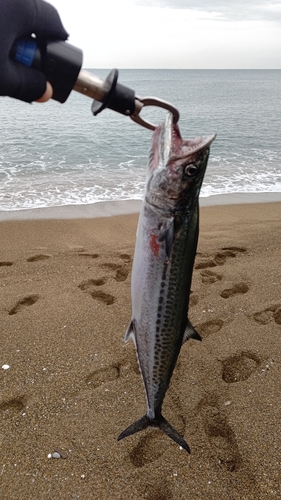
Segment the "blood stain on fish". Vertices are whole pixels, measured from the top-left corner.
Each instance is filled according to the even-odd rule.
[[[160,246],[158,242],[158,238],[157,235],[153,234],[152,234],[150,238],[150,247],[152,251],[155,256],[158,256],[159,252],[159,250]]]

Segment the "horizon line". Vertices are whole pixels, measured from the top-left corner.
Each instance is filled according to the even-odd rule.
[[[281,68],[173,68],[165,67],[161,68],[145,67],[134,68],[126,67],[120,67],[117,69],[124,70],[122,69],[129,70],[167,70],[174,71],[172,70],[183,71],[253,71],[251,70],[258,71],[280,71],[281,69]],[[83,66],[82,70],[83,69],[88,70],[90,69],[95,70],[110,70],[113,68],[111,67],[97,67]]]

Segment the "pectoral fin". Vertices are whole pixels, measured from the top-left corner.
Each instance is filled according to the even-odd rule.
[[[174,220],[172,217],[167,223],[162,225],[160,229],[159,234],[158,241],[160,242],[164,241],[165,243],[166,259],[166,263],[168,263],[172,250],[173,240],[174,242]]]
[[[187,318],[187,323],[183,338],[182,344],[186,342],[187,340],[192,339],[200,341],[202,341],[202,339],[199,334],[195,329],[188,319]]]

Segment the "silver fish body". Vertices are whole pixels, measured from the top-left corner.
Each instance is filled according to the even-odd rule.
[[[144,384],[147,402],[147,414],[131,425],[120,434],[118,440],[149,427],[158,427],[189,452],[189,447],[185,441],[161,414],[162,405],[183,342],[189,338],[201,340],[199,335],[188,320],[188,307],[193,268],[197,245],[199,228],[199,216],[198,199],[206,168],[209,154],[209,147],[216,136],[202,137],[186,141],[182,141],[178,126],[173,124],[173,117],[169,112],[165,122],[156,129],[153,134],[147,174],[147,185],[139,219],[132,273],[132,319],[125,336],[125,340],[132,338],[135,344],[139,364]]]

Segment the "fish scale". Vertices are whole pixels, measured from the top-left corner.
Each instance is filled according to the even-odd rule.
[[[157,127],[152,137],[152,144],[148,164],[146,191],[139,218],[132,272],[132,319],[125,336],[125,340],[132,338],[135,344],[139,366],[145,389],[147,404],[147,413],[128,427],[119,435],[118,440],[125,438],[148,427],[157,427],[189,452],[188,444],[162,415],[162,405],[183,343],[190,338],[202,340],[188,319],[188,307],[191,283],[199,229],[199,215],[198,198],[207,165],[210,145],[214,139],[214,135],[185,141],[181,138],[178,126],[174,124],[172,116],[169,112],[164,123]]]

